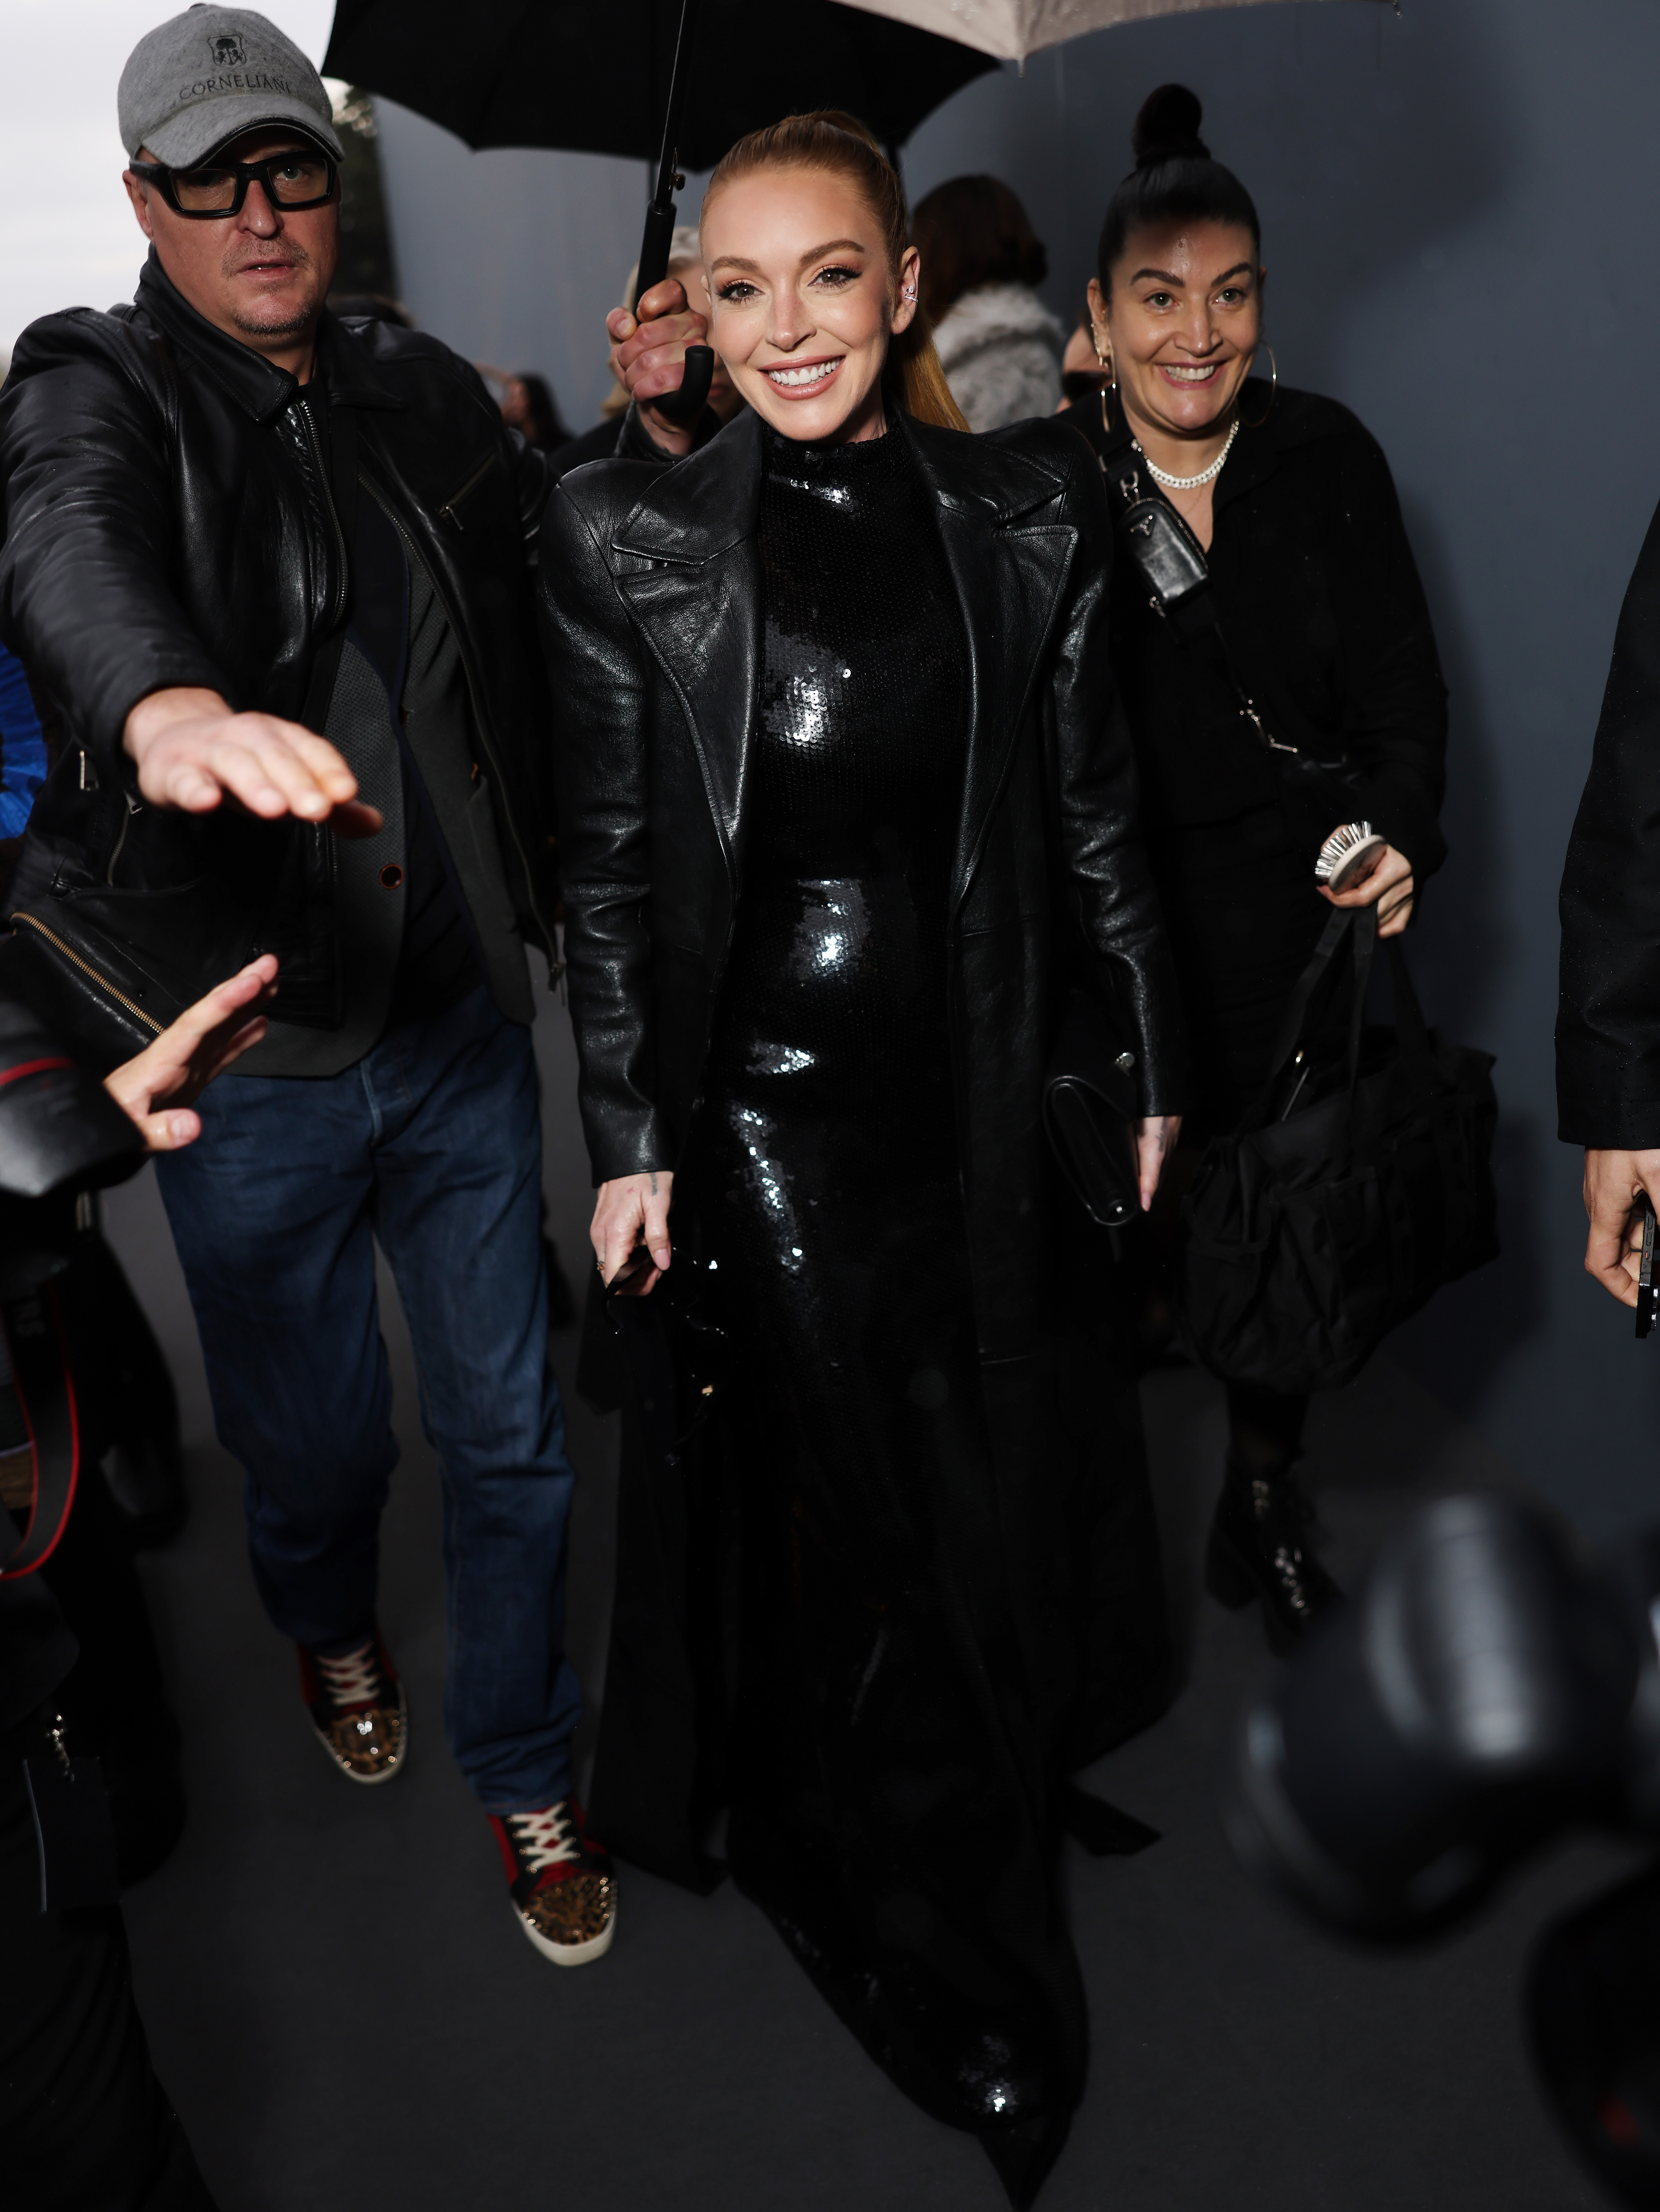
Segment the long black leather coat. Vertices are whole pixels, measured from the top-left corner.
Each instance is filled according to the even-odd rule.
[[[118,891],[125,934],[192,998],[257,949],[280,951],[286,992],[297,1001],[333,954],[329,931],[306,925],[329,892],[326,834],[290,819],[259,823],[227,806],[203,817],[142,806],[120,738],[128,711],[160,687],[206,686],[244,708],[302,720],[314,659],[346,611],[345,548],[323,459],[289,374],[208,324],[181,298],[151,256],[131,308],[72,310],[35,323],[21,337],[0,400],[0,486],[6,529],[0,563],[0,632],[62,719],[65,752],[39,797],[15,887],[14,904],[97,887]],[[360,471],[398,519],[431,575],[463,653],[511,897],[526,937],[552,948],[544,783],[548,708],[534,632],[531,577],[548,479],[544,460],[507,429],[474,371],[435,340],[387,324],[324,317],[319,355],[332,422],[354,415]]]
[[[1067,428],[1036,422],[979,439],[895,417],[932,495],[963,623],[971,714],[950,918],[951,1010],[961,1163],[983,1360],[1018,1363],[1035,1349],[1059,1217],[1041,1116],[1042,1081],[1062,981],[1083,980],[1110,996],[1139,1059],[1144,1112],[1179,1111],[1184,1079],[1179,1001],[1136,826],[1135,771],[1108,662],[1105,617],[1112,545],[1093,463]],[[581,1060],[581,1106],[596,1182],[678,1164],[699,1085],[745,865],[747,766],[757,711],[763,618],[756,539],[763,459],[758,422],[748,415],[665,474],[623,460],[593,464],[563,478],[544,515],[540,618],[556,708],[556,760],[571,1004]]]

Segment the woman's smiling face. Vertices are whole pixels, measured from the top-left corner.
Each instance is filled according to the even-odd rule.
[[[897,275],[888,266],[879,222],[849,182],[830,171],[781,168],[755,172],[725,186],[705,205],[701,228],[712,345],[743,398],[776,430],[793,440],[845,442],[880,434],[885,426],[880,382],[891,338],[909,326],[915,313],[918,256],[909,249]]]
[[[1098,335],[1108,339],[1122,393],[1140,416],[1179,436],[1202,434],[1227,413],[1246,375],[1261,338],[1263,270],[1257,264],[1257,244],[1248,228],[1213,222],[1176,222],[1134,231],[1112,272],[1111,297],[1104,301],[1098,283],[1090,286],[1091,308]]]

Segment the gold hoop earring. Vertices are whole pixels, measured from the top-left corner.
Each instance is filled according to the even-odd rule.
[[[1272,411],[1277,391],[1277,362],[1273,348],[1270,344],[1267,349],[1269,352],[1271,367],[1271,381],[1268,398],[1261,416],[1256,422],[1246,423],[1243,426],[1255,430],[1262,428],[1265,425]]]
[[[1111,380],[1110,386],[1104,386],[1100,393],[1104,434],[1111,434],[1112,428],[1109,407],[1109,393],[1116,394],[1117,391],[1117,380],[1110,352],[1103,352],[1098,339],[1094,343],[1097,358],[1102,368],[1110,375]]]

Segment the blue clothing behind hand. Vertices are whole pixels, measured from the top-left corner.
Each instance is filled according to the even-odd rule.
[[[0,644],[0,839],[14,838],[24,833],[37,792],[45,780],[48,766],[43,734],[22,665]]]

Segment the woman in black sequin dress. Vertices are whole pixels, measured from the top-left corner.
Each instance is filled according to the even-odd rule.
[[[646,1287],[672,1262],[738,1346],[739,1370],[713,1423],[660,1456],[655,1522],[625,1494],[618,1605],[594,1823],[624,1855],[677,1870],[660,1833],[704,1802],[695,1777],[666,1820],[642,1810],[642,1751],[670,1797],[686,1778],[662,1716],[678,1699],[722,1739],[730,1866],[872,2054],[926,2111],[979,2134],[1016,2203],[1029,2202],[1058,2149],[1083,2082],[1082,1985],[1055,1889],[1061,1796],[1070,1771],[1156,1712],[1163,1693],[1162,1599],[1140,1451],[1098,1289],[1105,1257],[1062,1200],[1041,1135],[1041,1075],[1062,981],[1092,979],[1139,1048],[1144,1188],[1150,1197],[1178,1079],[1166,960],[1131,817],[1132,792],[1104,656],[1105,522],[1085,455],[1065,430],[1035,424],[982,441],[939,428],[950,401],[913,317],[917,271],[892,171],[855,127],[809,118],[737,148],[710,184],[702,230],[715,343],[754,411],[667,475],[617,461],[568,477],[546,526],[544,624],[561,731],[562,857],[585,1124],[600,1190],[593,1239],[608,1279],[644,1243]],[[709,1533],[725,1496],[741,1532],[741,1607],[722,1729],[693,1614],[714,1610],[723,1567]],[[655,1648],[633,1553],[659,1559],[686,1518],[685,1555],[661,1580]]]

